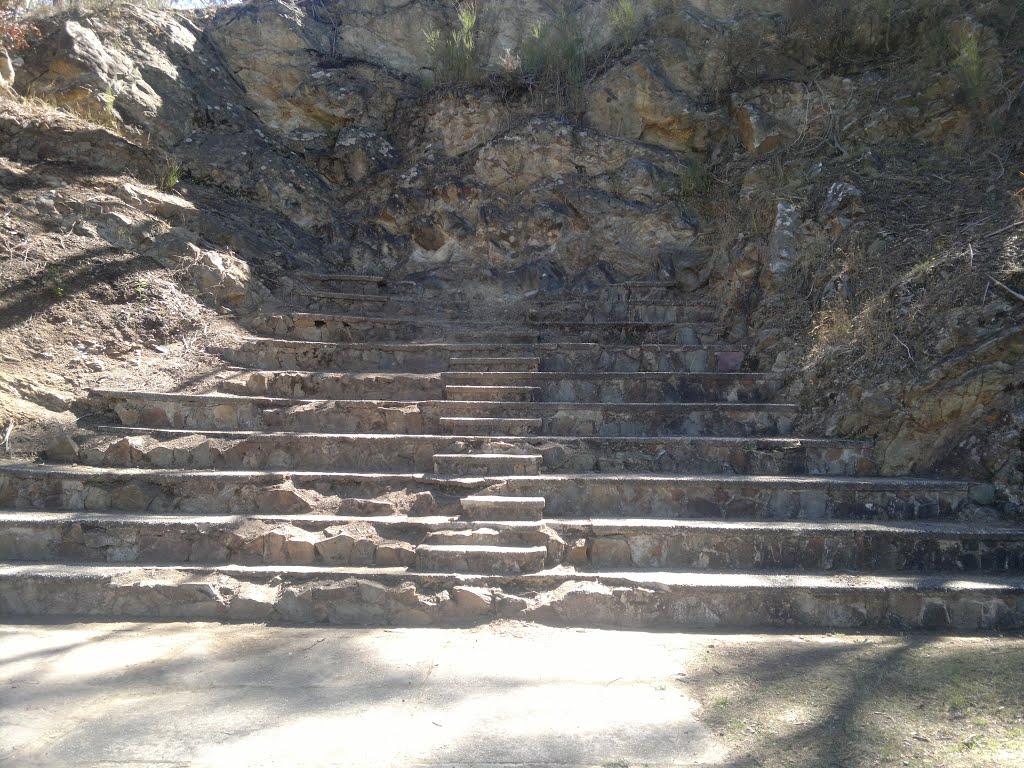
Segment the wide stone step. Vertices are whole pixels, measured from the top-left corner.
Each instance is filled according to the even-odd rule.
[[[524,547],[477,545],[467,545],[420,545],[416,550],[416,570],[439,573],[515,574],[537,572],[543,570],[548,549],[542,546]]]
[[[156,514],[336,514],[352,505],[381,516],[410,508],[417,514],[461,515],[460,498],[469,495],[542,496],[546,499],[545,517],[572,519],[580,517],[693,519],[868,520],[955,519],[973,514],[973,502],[991,503],[991,485],[954,481],[895,478],[796,477],[590,473],[491,477],[454,477],[417,473],[385,473],[149,470],[33,465],[0,466],[0,508],[101,511],[142,510]]]
[[[431,401],[419,403],[382,403],[347,401],[329,401],[262,410],[262,425],[268,428],[307,431],[330,429],[340,432],[384,432],[410,434],[435,434],[444,432],[439,419],[463,417],[487,419],[542,419],[538,433],[543,435],[624,437],[629,436],[709,435],[726,436],[784,435],[789,433],[798,411],[797,406],[785,404],[707,403],[655,404],[607,403],[582,404],[570,403],[525,403],[482,401]],[[200,416],[189,425],[194,426],[203,421]],[[159,406],[152,402],[151,411]]]
[[[496,444],[521,453],[536,453],[544,456],[542,471],[566,472],[637,471],[777,475],[868,475],[875,471],[869,442],[794,438],[631,437],[623,438],[536,436],[541,420],[452,418],[440,420],[448,436],[428,435],[273,433],[217,431],[198,433],[182,430],[151,430],[117,427],[100,427],[104,436],[82,446],[80,462],[94,466],[233,470],[238,469],[426,472],[432,470],[434,453],[487,452]]]
[[[472,357],[451,357],[450,362],[450,370],[465,373],[481,372],[485,373],[500,372],[520,372],[527,373],[539,371],[540,365],[540,358],[534,357],[492,357],[488,358]]]
[[[469,523],[442,518],[363,518],[328,516],[174,516],[72,512],[0,511],[0,560],[43,562],[55,559],[80,562],[153,564],[210,563],[400,567],[413,565],[416,545],[545,546],[548,566],[565,565],[585,571],[617,569],[747,571],[759,568],[788,571],[926,572],[1005,573],[1024,575],[1024,527],[957,523],[860,522],[847,523],[612,520],[516,521],[512,518]]]
[[[463,436],[499,435],[503,437],[515,437],[537,435],[543,427],[543,420],[538,418],[488,418],[466,417],[442,417],[438,419],[439,431],[445,434]]]
[[[542,370],[551,371],[638,372],[643,371],[696,372],[710,371],[733,372],[740,370],[744,357],[743,349],[735,345],[667,345],[663,344],[615,345],[584,343],[539,343],[535,344],[410,342],[406,343],[340,343],[308,342],[268,338],[250,338],[236,347],[211,349],[233,364],[265,370],[337,370],[351,372],[395,372],[420,373],[449,371],[451,357],[540,357]]]
[[[545,319],[560,320],[660,322],[713,322],[720,319],[721,307],[713,302],[663,295],[649,299],[628,297],[612,300],[606,297],[546,298],[510,299],[496,306],[492,302],[446,297],[442,300],[424,298],[392,292],[384,301],[359,301],[359,294],[351,289],[346,292],[295,289],[291,293],[297,311],[329,313],[357,313],[366,316],[432,319],[493,321],[495,317],[525,319],[540,321]],[[402,286],[392,285],[392,290]]]
[[[0,560],[46,561],[56,559],[94,562],[164,564],[195,562],[214,563],[298,565],[322,564],[352,566],[407,567],[415,563],[414,546],[431,533],[447,524],[447,518],[409,522],[398,521],[388,526],[373,525],[374,518],[326,516],[206,516],[184,517],[122,513],[33,513],[0,511]]]
[[[457,385],[447,384],[445,388],[445,399],[456,401],[528,402],[532,402],[539,399],[541,392],[540,388],[531,386]]]
[[[90,397],[95,410],[113,413],[123,426],[156,429],[224,430],[229,429],[346,433],[442,434],[441,418],[465,417],[491,419],[542,419],[539,434],[565,436],[598,436],[609,437],[685,435],[744,436],[788,435],[799,412],[797,405],[765,403],[528,403],[477,401],[410,401],[292,400],[222,395],[190,395],[95,390]]]
[[[289,312],[285,313],[256,315],[246,319],[246,326],[256,334],[283,339],[324,342],[380,342],[425,341],[467,342],[474,341],[514,343],[557,342],[565,341],[576,342],[649,344],[680,344],[695,345],[717,341],[725,334],[723,329],[718,323],[686,322],[595,321],[533,321],[510,318],[507,322],[431,320],[421,318],[383,317],[318,313]]]
[[[714,401],[729,402],[765,402],[773,399],[783,384],[784,375],[773,373],[674,373],[670,372],[590,373],[519,371],[517,365],[537,367],[540,358],[471,359],[467,367],[477,366],[482,369],[493,366],[495,370],[462,370],[462,361],[453,357],[451,372],[428,374],[375,373],[344,373],[293,371],[271,371],[243,372],[221,384],[221,390],[229,394],[293,398],[400,400],[423,400],[444,399],[445,386],[527,386],[540,388],[537,400],[547,402],[626,402],[669,403]]]
[[[836,522],[627,520],[620,522],[604,520],[562,522],[550,520],[545,523],[568,542],[577,542],[577,557],[567,556],[574,566],[599,570],[635,568],[727,571],[763,569],[881,572],[918,571],[1010,572],[1024,574],[1024,526],[948,522]]]
[[[461,499],[462,514],[465,519],[477,521],[538,521],[542,518],[546,505],[545,497],[527,497],[471,495]]]
[[[543,460],[543,456],[536,454],[469,453],[450,453],[433,455],[434,470],[437,474],[455,476],[492,476],[515,475],[534,475],[539,473]]]
[[[375,625],[447,625],[506,618],[560,625],[660,629],[717,629],[740,628],[1008,631],[1024,629],[1024,579],[1018,577],[972,576],[957,574],[853,576],[843,574],[589,573],[541,573],[510,575],[485,575],[309,567],[205,566],[153,567],[52,563],[0,565],[0,614],[9,617],[73,617],[137,619],[228,620]]]

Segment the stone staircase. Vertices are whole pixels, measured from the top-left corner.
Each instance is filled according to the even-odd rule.
[[[220,352],[232,369],[213,391],[198,394],[95,391],[89,401],[98,415],[74,465],[0,465],[0,614],[392,624],[457,624],[506,617],[565,624],[637,627],[729,627],[1015,629],[1024,628],[1024,527],[994,517],[991,486],[948,480],[878,477],[867,443],[793,436],[797,407],[776,401],[783,377],[744,369],[744,349],[726,342],[713,306],[696,302],[663,283],[633,283],[499,306],[421,296],[415,287],[370,276],[296,274],[283,285],[290,308],[248,319],[253,337]]]

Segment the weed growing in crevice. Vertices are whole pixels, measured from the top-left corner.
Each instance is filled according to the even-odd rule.
[[[611,10],[610,19],[610,24],[613,31],[615,41],[627,49],[633,47],[637,42],[641,33],[641,23],[636,8],[634,0],[618,0],[616,4]]]
[[[567,4],[559,7],[548,21],[535,23],[522,47],[522,69],[538,108],[562,112],[580,111],[583,103],[582,89],[588,70],[586,43],[587,38],[580,13],[572,6]]]
[[[175,188],[182,178],[182,166],[174,159],[169,157],[165,159],[158,181],[158,187],[164,191],[169,191]]]
[[[474,1],[456,3],[457,28],[446,34],[439,30],[424,32],[431,55],[435,84],[446,85],[471,82],[479,78],[479,69],[476,59],[476,45],[478,33],[478,11]]]

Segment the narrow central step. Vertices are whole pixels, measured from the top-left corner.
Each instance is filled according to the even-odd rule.
[[[450,361],[450,370],[468,372],[538,372],[540,365],[540,358],[536,357],[452,357]]]
[[[494,574],[512,574],[536,572],[544,569],[548,549],[542,546],[526,547],[471,545],[419,545],[416,550],[416,570],[431,572]]]
[[[541,387],[527,386],[463,385],[445,385],[445,396],[447,400],[460,401],[515,402],[533,402],[540,398]]]
[[[490,418],[468,417],[440,417],[438,420],[439,426],[444,434],[464,436],[503,436],[510,437],[531,436],[537,434],[543,426],[543,420],[539,418]]]
[[[506,454],[470,453],[468,454],[437,454],[433,455],[435,472],[442,475],[468,475],[472,476],[483,475],[538,475],[544,458],[539,454]]]
[[[547,500],[543,497],[484,496],[474,495],[461,498],[462,517],[469,520],[478,521],[538,521],[542,519]]]

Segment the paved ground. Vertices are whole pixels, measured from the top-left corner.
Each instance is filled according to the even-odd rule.
[[[164,766],[281,766],[308,768],[320,766],[688,766],[721,764],[724,748],[695,718],[697,706],[684,684],[686,669],[707,645],[707,636],[553,629],[535,625],[497,624],[468,630],[297,628],[170,623],[144,624],[0,625],[0,765],[113,767]]]

